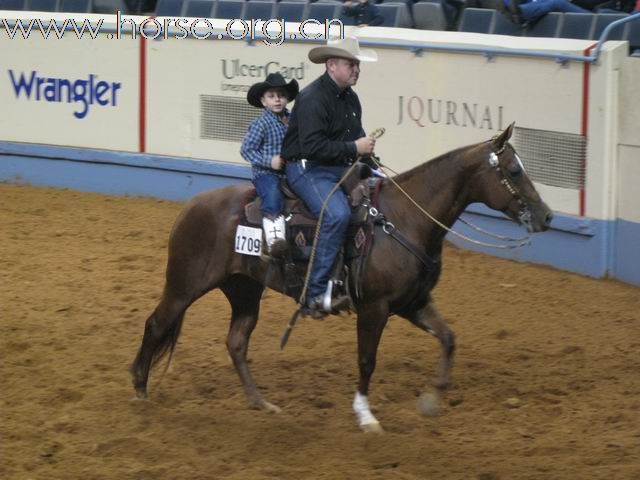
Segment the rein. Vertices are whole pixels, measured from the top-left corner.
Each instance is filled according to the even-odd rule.
[[[477,231],[497,239],[506,241],[517,242],[511,245],[502,245],[485,242],[473,239],[448,227],[433,216],[416,202],[390,175],[387,179],[415,206],[427,217],[433,221],[436,225],[458,237],[470,243],[491,248],[506,249],[511,249],[520,248],[529,245],[531,241],[529,235],[519,238],[515,238],[500,236],[484,230],[461,218],[458,219],[473,229]],[[510,184],[502,171],[498,162],[496,166],[502,177],[501,182],[520,204],[526,206],[515,188]],[[382,165],[378,158],[373,154],[371,158],[377,166],[384,171],[387,169],[397,174],[391,169]],[[503,153],[506,147],[506,143],[502,148],[492,154],[497,156]],[[520,216],[522,222],[526,221],[527,214],[525,209]]]

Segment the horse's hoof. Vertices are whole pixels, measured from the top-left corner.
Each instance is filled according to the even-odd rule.
[[[439,390],[443,391],[449,388],[450,387],[450,383],[448,379],[438,378],[433,380],[432,379],[431,385]]]
[[[135,391],[136,395],[134,399],[141,400],[147,400],[148,398],[148,396],[146,388],[136,388]]]
[[[279,407],[265,400],[259,400],[261,401],[256,401],[251,403],[251,407],[257,409],[272,413],[281,413],[282,409]]]
[[[440,397],[436,390],[433,392],[425,392],[421,394],[417,401],[417,408],[418,412],[425,416],[433,417],[439,415],[440,411]]]
[[[381,434],[385,433],[379,422],[370,422],[372,423],[363,424],[359,425],[363,432],[368,433],[372,433]]]

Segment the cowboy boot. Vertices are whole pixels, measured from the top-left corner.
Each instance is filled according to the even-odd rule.
[[[285,235],[285,225],[284,216],[281,215],[273,220],[263,216],[263,227],[268,254],[275,258],[283,258],[286,254],[288,247]]]

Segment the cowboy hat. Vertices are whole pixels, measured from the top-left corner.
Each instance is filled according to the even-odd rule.
[[[251,86],[247,94],[247,100],[249,104],[258,108],[264,108],[261,102],[261,98],[268,89],[275,88],[281,88],[285,90],[289,101],[293,100],[299,92],[299,86],[297,80],[292,79],[288,84],[280,73],[272,73],[267,76],[265,81],[257,83]]]
[[[374,62],[378,60],[376,51],[365,49],[360,49],[358,39],[350,36],[343,39],[328,39],[326,46],[316,47],[309,51],[308,56],[312,63],[320,64],[325,62],[328,58],[341,58],[351,60],[370,62]]]

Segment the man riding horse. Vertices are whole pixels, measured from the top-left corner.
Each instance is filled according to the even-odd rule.
[[[374,151],[375,139],[365,135],[362,125],[362,110],[357,94],[350,88],[358,82],[361,61],[377,62],[377,53],[371,50],[361,50],[355,37],[328,41],[326,46],[313,48],[308,55],[311,62],[325,65],[326,72],[300,92],[293,107],[288,130],[283,141],[282,156],[287,162],[286,172],[289,185],[315,216],[319,217],[323,205],[329,194],[353,163],[360,157],[366,161]],[[349,298],[343,295],[332,299],[330,306],[324,300],[334,263],[343,245],[350,218],[350,209],[345,193],[338,188],[328,202],[322,218],[316,246],[315,260],[312,265],[305,305],[314,317],[318,317],[347,308],[350,304]]]

